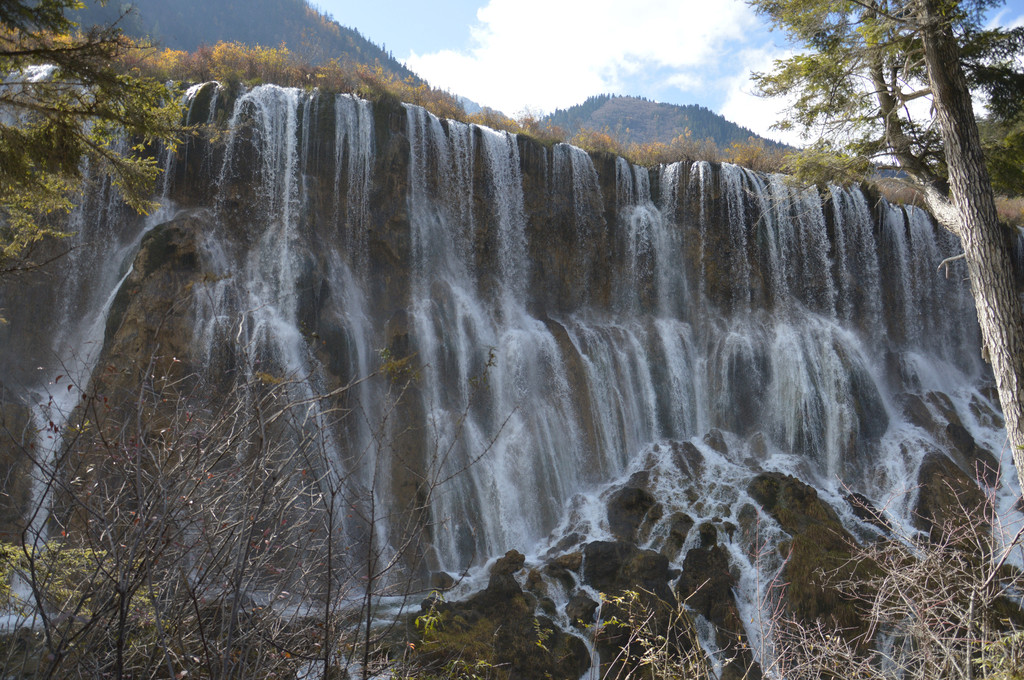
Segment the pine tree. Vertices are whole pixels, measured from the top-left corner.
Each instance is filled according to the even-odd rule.
[[[83,160],[88,162],[93,174],[110,176],[126,201],[138,211],[148,211],[153,184],[159,170],[144,146],[157,140],[173,143],[182,117],[179,99],[165,85],[127,73],[118,60],[134,46],[115,29],[76,33],[76,26],[64,13],[82,6],[77,0],[5,0],[0,3],[0,121],[0,273],[31,265],[26,260],[32,246],[47,236],[59,234],[58,220],[51,215],[70,211],[80,188]]]

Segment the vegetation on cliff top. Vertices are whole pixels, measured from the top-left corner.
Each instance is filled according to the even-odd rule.
[[[138,40],[151,41],[166,48],[191,51],[223,41],[253,45],[282,46],[316,64],[338,59],[361,63],[373,68],[377,66],[401,79],[416,75],[386,51],[365,37],[357,30],[341,25],[329,15],[310,6],[306,0],[159,0],[133,0],[105,5],[90,4],[78,10],[72,17],[84,27],[117,25],[125,34]]]

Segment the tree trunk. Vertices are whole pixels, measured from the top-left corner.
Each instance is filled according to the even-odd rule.
[[[985,350],[996,380],[1013,459],[1024,489],[1024,337],[1024,314],[1016,294],[1010,255],[997,215],[990,180],[985,164],[971,99],[962,68],[958,45],[949,23],[940,13],[936,0],[915,0],[936,115],[941,131],[948,169],[951,199],[959,220],[959,234],[965,254]]]

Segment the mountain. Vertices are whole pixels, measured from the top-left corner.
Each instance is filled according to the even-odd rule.
[[[277,46],[283,43],[291,50],[315,63],[346,57],[357,62],[380,66],[402,78],[416,76],[389,53],[367,39],[356,30],[341,25],[328,15],[313,8],[303,0],[152,0],[132,0],[132,2],[109,3],[105,6],[91,4],[77,13],[77,21],[86,28],[96,24],[107,25],[120,19],[119,25],[127,35],[138,38],[149,37],[163,47],[192,51],[202,45],[212,45],[220,41],[232,41],[252,45]]]
[[[760,137],[750,130],[729,121],[719,114],[699,105],[678,105],[655,102],[644,98],[604,94],[588,98],[584,103],[563,110],[559,109],[545,118],[545,122],[563,128],[571,137],[582,128],[601,130],[606,128],[623,143],[645,143],[658,142],[667,143],[689,130],[693,138],[700,140],[712,138],[721,149],[737,142],[745,142],[751,137],[762,139],[769,144],[783,146],[777,142]]]

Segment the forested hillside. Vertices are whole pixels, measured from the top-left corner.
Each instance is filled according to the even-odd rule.
[[[692,138],[700,140],[711,138],[721,148],[726,148],[734,143],[745,143],[750,138],[762,139],[752,132],[699,105],[682,106],[651,101],[643,98],[603,94],[588,98],[585,102],[565,110],[557,110],[546,118],[545,122],[563,128],[571,136],[583,128],[607,131],[625,144],[634,143],[640,144],[656,142],[667,143],[689,131]]]
[[[415,75],[380,47],[363,37],[357,30],[343,26],[330,17],[309,6],[304,0],[138,0],[130,2],[109,3],[105,6],[91,3],[78,12],[78,20],[83,27],[117,21],[125,9],[134,9],[119,24],[126,34],[137,38],[150,37],[161,46],[192,51],[202,45],[212,45],[220,41],[231,41],[254,45],[277,46],[284,42],[289,49],[316,63],[336,58],[348,58],[359,63],[376,64],[402,78]]]

